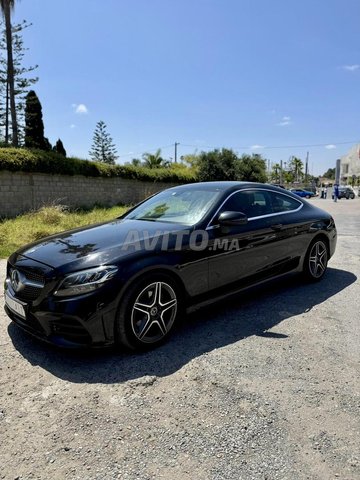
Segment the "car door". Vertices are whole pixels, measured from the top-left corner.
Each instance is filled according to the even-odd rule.
[[[301,215],[300,211],[303,207],[303,203],[299,200],[285,193],[270,191],[269,196],[272,207],[272,214],[268,217],[267,221],[276,232],[277,240],[273,247],[273,257],[277,265],[282,267],[284,271],[292,269],[296,267],[303,252],[303,242],[302,235],[308,231],[309,225],[308,220]]]
[[[209,244],[209,289],[216,289],[254,276],[261,279],[262,276],[266,276],[266,272],[276,260],[274,245],[278,239],[278,233],[268,215],[273,214],[270,195],[266,189],[247,189],[235,192],[226,200],[211,223],[209,230],[210,239]],[[248,223],[245,225],[222,228],[217,223],[218,216],[225,211],[239,211],[248,216]]]

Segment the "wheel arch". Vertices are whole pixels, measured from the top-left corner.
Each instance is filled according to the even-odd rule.
[[[324,240],[326,246],[328,257],[329,259],[330,257],[330,243],[329,239],[325,233],[321,231],[319,231],[312,237],[302,255],[299,267],[299,271],[303,271],[305,259],[309,250],[314,242],[319,239]]]
[[[330,245],[329,240],[327,236],[324,232],[319,232],[314,235],[311,241],[308,246],[303,258],[301,272],[304,280],[312,282],[319,281],[321,280],[326,272],[327,268],[327,264],[330,257]],[[315,260],[315,270],[314,272],[310,261],[313,247],[316,243],[321,241],[325,247],[326,253],[326,263],[323,263],[323,261],[317,262],[316,258],[318,253],[316,253]],[[318,275],[318,269],[320,266],[320,271]],[[315,251],[318,252],[318,250]]]
[[[320,232],[314,236],[308,247],[308,250],[312,244],[316,241],[322,239],[325,243],[327,250],[328,258],[330,258],[330,244],[328,236],[323,232]]]
[[[178,311],[185,312],[185,301],[186,289],[181,279],[172,269],[165,266],[154,266],[142,270],[133,275],[122,287],[118,296],[116,308],[116,314],[114,320],[113,333],[115,345],[119,346],[131,351],[138,349],[148,348],[148,346],[142,345],[141,346],[132,338],[133,334],[129,335],[128,327],[124,322],[119,322],[120,314],[124,315],[128,304],[129,298],[136,290],[136,283],[140,283],[146,279],[151,279],[151,274],[155,278],[156,275],[166,277],[175,283],[175,289],[178,295]],[[181,303],[184,298],[184,304]]]
[[[120,290],[117,301],[117,309],[123,297],[129,288],[131,288],[135,283],[140,281],[147,276],[152,274],[157,275],[162,274],[167,276],[171,278],[176,284],[179,289],[180,293],[185,301],[186,302],[188,298],[188,294],[185,286],[180,276],[174,270],[174,269],[165,265],[159,265],[157,266],[150,266],[139,271],[133,274],[123,285]]]

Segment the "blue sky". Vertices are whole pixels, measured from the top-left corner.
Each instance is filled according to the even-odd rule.
[[[46,135],[53,144],[59,136],[69,154],[86,158],[91,145],[93,132],[97,121],[104,120],[117,147],[120,162],[129,161],[143,152],[163,147],[163,157],[173,157],[175,141],[180,142],[178,149],[179,155],[213,147],[231,147],[240,153],[259,152],[273,162],[287,161],[292,154],[304,159],[308,150],[310,173],[321,174],[360,140],[359,122],[360,60],[360,0],[295,1],[288,0],[23,0],[16,4],[14,22],[26,19],[34,24],[23,35],[28,50],[26,64],[39,64],[38,74],[40,79],[35,89],[42,103]]]

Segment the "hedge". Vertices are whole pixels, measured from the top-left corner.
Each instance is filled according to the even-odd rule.
[[[135,179],[143,181],[180,183],[189,183],[197,181],[196,175],[190,170],[185,168],[181,169],[163,168],[151,169],[144,167],[138,167],[131,165],[109,165],[81,159],[69,157],[65,157],[54,152],[19,148],[0,148],[0,171],[4,170],[14,172],[31,172],[53,174],[72,175],[82,175],[90,177],[119,177],[129,179]]]

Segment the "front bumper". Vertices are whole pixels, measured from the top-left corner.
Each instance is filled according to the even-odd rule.
[[[91,293],[77,297],[57,299],[51,296],[43,298],[40,302],[21,302],[25,312],[24,318],[12,308],[5,304],[5,311],[13,322],[26,332],[44,341],[63,347],[81,347],[106,346],[114,343],[114,321],[116,314],[116,303],[114,299],[114,291],[107,286]],[[5,282],[5,293],[14,301],[18,301],[8,279]]]

